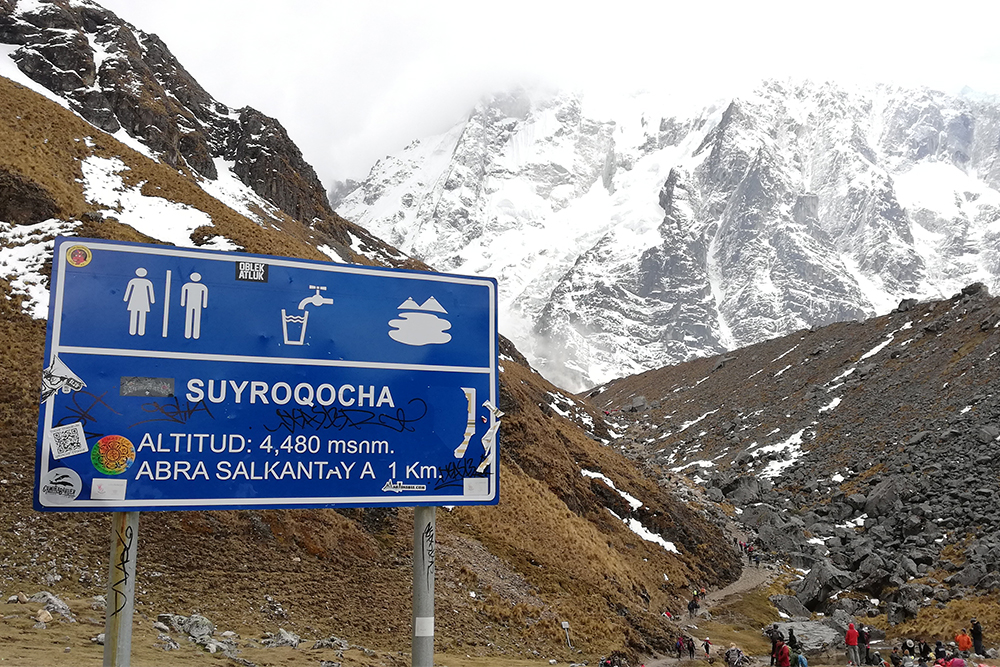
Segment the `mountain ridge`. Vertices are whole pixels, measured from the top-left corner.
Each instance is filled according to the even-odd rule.
[[[576,391],[614,377],[751,343],[800,327],[860,318],[888,311],[902,297],[939,298],[977,280],[997,289],[1000,194],[1000,110],[990,103],[889,87],[850,92],[833,84],[764,82],[754,94],[680,118],[636,98],[603,116],[588,114],[588,99],[564,92],[545,98],[515,91],[486,100],[448,133],[415,143],[375,165],[367,179],[339,201],[338,210],[415,256],[455,271],[496,275],[507,288],[501,299],[508,318],[504,329],[546,376]]]

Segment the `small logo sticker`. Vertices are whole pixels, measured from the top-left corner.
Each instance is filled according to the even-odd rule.
[[[65,467],[53,468],[42,477],[39,490],[39,499],[42,504],[47,506],[68,504],[78,497],[82,489],[82,481],[78,474],[72,469]]]
[[[235,279],[241,281],[263,282],[264,283],[268,282],[268,264],[262,262],[248,261],[237,261],[235,264]]]
[[[109,435],[98,440],[91,449],[91,459],[94,466],[101,474],[116,475],[123,473],[134,463],[136,454],[135,449],[131,441],[123,436],[115,435]]]
[[[91,500],[125,500],[127,483],[126,479],[93,478],[92,483],[91,492],[90,496]]]
[[[67,261],[72,267],[80,268],[88,265],[92,259],[92,252],[86,246],[80,245],[75,245],[68,248],[66,252]]]

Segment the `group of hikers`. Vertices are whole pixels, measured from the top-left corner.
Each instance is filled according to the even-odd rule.
[[[808,667],[807,657],[801,652],[801,646],[792,628],[788,628],[788,636],[787,640],[776,622],[772,627],[766,629],[765,633],[771,641],[771,667]]]
[[[871,647],[871,629],[863,625],[858,628],[850,622],[844,638],[847,649],[847,663],[851,666],[871,665],[878,667],[973,667],[974,663],[969,662],[974,655],[985,656],[982,625],[975,617],[970,622],[971,634],[963,628],[947,645],[938,639],[933,647],[921,637],[916,641],[906,638],[900,647],[893,647],[887,661]],[[792,628],[788,628],[787,640],[776,623],[764,631],[771,641],[771,667],[809,667],[806,658]],[[729,667],[738,667],[731,662]]]
[[[954,636],[954,641],[946,643],[937,639],[933,647],[921,637],[916,642],[912,639],[905,639],[900,647],[893,647],[886,661],[879,652],[871,650],[869,629],[862,625],[859,631],[851,623],[845,635],[848,665],[874,665],[881,667],[967,667],[967,662],[975,655],[985,656],[985,648],[983,644],[983,629],[981,623],[974,617],[970,620],[971,634],[964,628]]]
[[[684,652],[687,652],[689,659],[694,659],[696,651],[696,641],[693,636],[681,634],[677,636],[674,646],[678,659],[682,659]],[[701,644],[701,648],[706,658],[711,658],[711,650],[712,644],[709,637],[705,637]]]
[[[852,667],[867,665],[875,667],[978,667],[972,660],[975,655],[986,656],[982,626],[976,618],[971,618],[969,632],[964,627],[947,645],[938,639],[933,647],[922,638],[904,640],[901,646],[892,648],[887,660],[871,648],[871,629],[863,625],[850,624],[844,638],[847,649],[847,664]],[[790,626],[787,639],[777,623],[763,630],[771,641],[770,667],[809,667],[801,644]],[[680,634],[673,645],[678,659],[683,659],[685,652],[690,660],[695,660],[699,640],[689,634]],[[731,644],[723,655],[727,667],[746,667],[751,661],[735,644]],[[747,556],[749,564],[760,563],[760,550],[751,543],[734,538],[734,546]],[[689,618],[697,615],[706,592],[703,587],[693,589],[688,606]],[[699,644],[708,662],[714,662],[711,652],[713,646],[708,636]],[[664,616],[673,620],[675,615],[665,611]]]
[[[954,640],[946,643],[937,639],[933,647],[921,637],[916,640],[906,639],[900,647],[893,647],[886,667],[958,667],[970,667],[976,663],[971,662],[976,655],[985,657],[986,651],[983,641],[983,629],[981,623],[975,618],[971,618],[969,632],[964,628],[954,636]]]
[[[734,543],[745,556],[746,554],[748,566],[756,564],[756,567],[760,568],[761,555],[760,550],[751,543],[739,540],[738,538],[734,538]]]

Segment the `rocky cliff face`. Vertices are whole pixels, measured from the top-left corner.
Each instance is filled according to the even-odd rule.
[[[253,251],[263,248],[298,256],[417,268],[424,267],[332,211],[317,176],[279,122],[251,108],[232,109],[214,99],[188,73],[158,37],[142,32],[90,0],[5,0],[0,3],[0,104],[8,114],[0,130],[0,222],[20,226],[56,220],[59,233],[72,233],[84,217],[89,221],[113,220],[134,228],[142,240]],[[39,106],[18,84],[50,98],[87,122],[82,124]],[[27,282],[45,281],[35,274]]]
[[[1000,106],[929,91],[882,88],[853,92],[831,85],[770,83],[746,98],[735,99],[687,118],[640,98],[600,112],[575,95],[534,96],[522,91],[485,101],[448,134],[420,141],[375,165],[367,179],[337,205],[341,213],[431,264],[446,270],[494,275],[501,281],[506,331],[549,378],[575,390],[612,378],[760,341],[792,330],[885,313],[903,297],[947,296],[973,281],[1000,286]]]
[[[319,180],[279,122],[251,108],[232,109],[212,98],[188,73],[156,35],[144,33],[97,4],[85,1],[21,2],[10,0],[0,6],[0,43],[18,46],[10,55],[20,70],[34,81],[67,100],[72,109],[99,128],[113,135],[121,132],[141,142],[160,159],[177,169],[187,169],[214,181],[218,176],[218,160],[225,161],[244,184],[294,218],[308,222],[333,215]]]

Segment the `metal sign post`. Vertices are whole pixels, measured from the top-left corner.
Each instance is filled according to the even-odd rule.
[[[413,603],[412,667],[433,667],[434,639],[434,593],[435,571],[436,519],[436,507],[414,507]]]
[[[130,663],[130,653],[135,595],[135,577],[139,512],[114,512],[112,516],[112,526],[105,628],[104,656],[103,667],[128,667]]]

